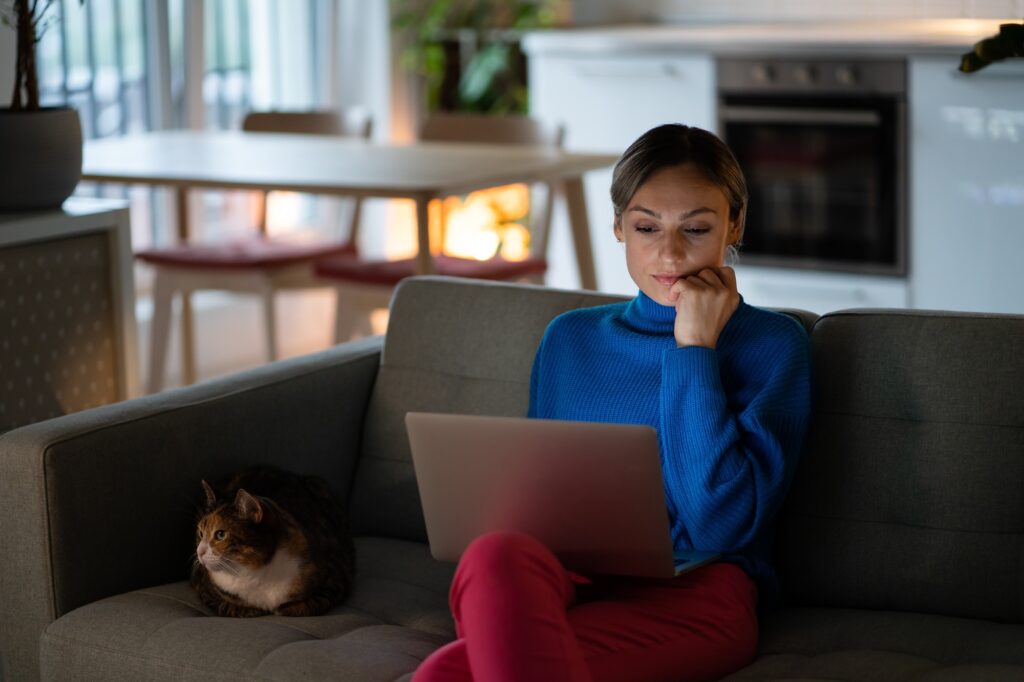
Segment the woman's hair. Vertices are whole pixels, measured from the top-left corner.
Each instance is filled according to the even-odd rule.
[[[692,163],[708,182],[718,187],[724,194],[729,205],[729,220],[745,219],[745,209],[748,199],[747,185],[742,170],[728,146],[712,133],[703,129],[679,124],[665,124],[649,130],[631,144],[614,167],[611,189],[611,197],[616,218],[620,217],[636,192],[651,175],[663,168]],[[740,235],[744,225],[740,222]]]

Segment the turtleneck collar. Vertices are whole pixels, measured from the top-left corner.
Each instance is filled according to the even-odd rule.
[[[676,314],[675,307],[662,305],[653,300],[641,290],[636,297],[626,306],[625,319],[629,325],[640,331],[658,333],[673,333]]]
[[[624,318],[631,327],[643,332],[661,334],[673,334],[676,315],[675,307],[662,305],[649,297],[643,291],[639,291],[638,295],[627,305]],[[744,300],[740,294],[739,307],[744,306]]]

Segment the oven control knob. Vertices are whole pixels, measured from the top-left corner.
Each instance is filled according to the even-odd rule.
[[[813,66],[805,65],[800,65],[795,67],[793,75],[797,83],[804,85],[810,85],[816,80],[817,74]]]
[[[835,79],[839,84],[848,86],[856,84],[857,80],[857,72],[852,66],[838,66],[835,71]]]
[[[767,84],[773,82],[775,79],[774,69],[770,65],[764,64],[755,64],[751,69],[750,75],[753,82],[757,84]]]

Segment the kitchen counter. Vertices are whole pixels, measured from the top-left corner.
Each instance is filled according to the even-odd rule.
[[[958,54],[969,50],[976,41],[997,33],[1000,23],[1019,22],[1019,19],[910,19],[875,21],[712,23],[613,26],[600,28],[570,29],[531,32],[523,39],[523,50],[529,54],[580,54],[607,55],[622,51],[639,52],[694,51],[716,55],[793,54],[812,51],[816,55],[897,56]]]

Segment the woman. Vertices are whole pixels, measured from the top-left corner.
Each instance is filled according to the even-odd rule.
[[[746,305],[737,291],[734,271],[723,263],[743,235],[747,191],[742,173],[731,151],[710,132],[681,125],[665,125],[648,131],[629,147],[615,167],[611,190],[616,238],[624,244],[628,272],[641,291],[631,302],[572,311],[556,318],[546,330],[533,365],[529,414],[537,418],[644,424],[657,428],[673,543],[676,550],[713,550],[723,559],[670,580],[576,575],[565,569],[549,550],[525,534],[493,533],[479,538],[463,554],[451,590],[451,605],[459,638],[431,655],[417,671],[416,682],[440,680],[713,680],[748,664],[756,653],[758,593],[763,604],[774,594],[774,574],[768,562],[770,528],[792,477],[809,414],[809,352],[805,331],[792,318]]]

